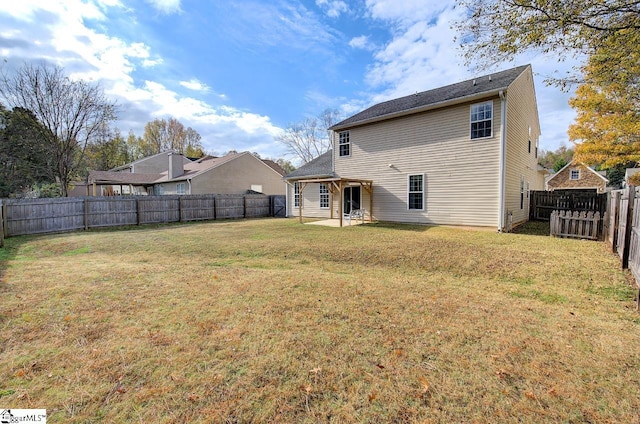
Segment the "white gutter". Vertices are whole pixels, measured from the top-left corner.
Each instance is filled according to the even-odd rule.
[[[505,206],[506,188],[506,138],[507,100],[506,91],[500,90],[499,94],[501,101],[501,112],[500,135],[500,155],[499,178],[499,207],[498,228],[498,232],[503,232],[506,226],[505,222],[506,216]]]

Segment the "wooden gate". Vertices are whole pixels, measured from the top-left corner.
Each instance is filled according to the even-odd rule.
[[[270,205],[271,209],[270,212],[270,216],[277,217],[286,217],[286,195],[270,195]]]
[[[531,191],[530,198],[530,219],[548,221],[553,210],[564,210],[584,212],[600,212],[600,216],[603,218],[607,208],[607,194],[599,194],[594,190],[557,190],[553,191]]]

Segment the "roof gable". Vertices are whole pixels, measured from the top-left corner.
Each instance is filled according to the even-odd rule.
[[[290,173],[283,178],[288,179],[297,179],[307,177],[322,177],[333,176],[333,170],[332,157],[333,151],[330,150],[319,156]]]
[[[376,104],[346,119],[331,127],[332,130],[338,130],[394,117],[406,115],[440,107],[454,102],[485,95],[496,95],[502,90],[507,89],[512,82],[531,65],[524,65],[518,67],[488,75],[426,91]]]
[[[547,183],[554,179],[556,176],[560,175],[563,171],[571,166],[580,166],[586,169],[596,175],[600,178],[606,183],[609,183],[609,180],[604,176],[590,167],[581,162],[575,161],[577,160],[572,160],[562,168],[548,178]]]

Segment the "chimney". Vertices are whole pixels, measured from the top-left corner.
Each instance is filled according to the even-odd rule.
[[[175,152],[171,152],[168,156],[169,161],[168,174],[168,179],[170,180],[178,177],[184,173],[184,164],[183,159],[183,155]]]

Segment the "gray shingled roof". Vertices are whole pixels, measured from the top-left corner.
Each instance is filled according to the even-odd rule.
[[[136,173],[124,172],[102,171],[90,171],[88,180],[91,182],[103,182],[127,184],[142,185],[150,185],[162,179],[166,179],[166,174],[152,174]]]
[[[445,102],[476,95],[495,92],[506,89],[529,65],[524,65],[515,68],[487,75],[450,85],[383,102],[375,105],[332,126],[331,130],[343,129],[363,123],[370,120],[384,119],[385,115],[394,115],[403,112],[409,113],[415,109],[419,109]]]
[[[288,179],[296,179],[314,177],[329,177],[333,176],[332,157],[332,150],[331,150],[319,156],[290,173],[283,178]]]

